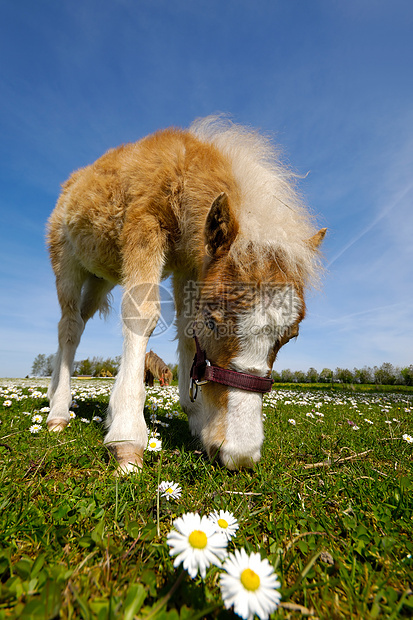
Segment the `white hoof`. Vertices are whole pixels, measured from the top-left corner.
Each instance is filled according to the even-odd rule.
[[[68,424],[67,420],[63,418],[53,418],[49,420],[48,419],[47,424],[48,430],[51,432],[60,432],[64,430]]]
[[[131,473],[137,473],[143,466],[143,449],[139,449],[136,445],[132,445],[128,442],[120,443],[107,446],[114,456],[118,464],[118,465],[115,471],[115,476],[120,476],[127,475]]]
[[[137,462],[129,462],[119,463],[114,473],[115,477],[119,477],[126,476],[132,473],[137,473],[142,469],[142,465]]]

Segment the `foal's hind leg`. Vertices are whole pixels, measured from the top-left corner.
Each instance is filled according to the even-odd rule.
[[[89,273],[77,266],[71,270],[70,279],[63,281],[60,276],[57,280],[58,294],[62,309],[62,318],[59,324],[59,349],[48,395],[50,401],[51,409],[47,422],[49,430],[59,431],[66,427],[69,420],[69,408],[72,400],[70,387],[70,383],[75,353],[86,323],[97,311],[106,312],[108,308],[107,296],[114,285]]]
[[[58,334],[59,346],[48,394],[50,405],[50,412],[47,419],[48,430],[58,431],[63,430],[69,422],[69,409],[72,400],[70,382],[75,353],[84,329],[84,321],[81,316],[80,303],[82,287],[87,276],[87,272],[75,261],[69,262],[61,268],[56,276],[56,286],[62,315],[58,327]]]

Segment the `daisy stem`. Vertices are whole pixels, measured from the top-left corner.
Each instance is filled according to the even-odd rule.
[[[159,461],[158,471],[157,490],[157,532],[158,538],[160,535],[160,492],[159,485],[160,487],[161,467],[162,461],[163,451],[161,450]]]
[[[114,520],[115,518],[115,523],[117,523],[118,517],[118,479],[116,476],[115,483],[115,515]]]

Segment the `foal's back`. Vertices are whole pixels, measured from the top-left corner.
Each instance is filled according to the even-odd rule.
[[[48,238],[53,268],[57,269],[64,256],[71,255],[89,272],[114,284],[122,281],[122,265],[131,232],[145,231],[145,223],[150,220],[158,222],[161,229],[166,232],[169,246],[175,250],[166,257],[166,262],[172,270],[180,258],[185,261],[184,254],[199,256],[200,245],[203,241],[201,233],[208,210],[215,196],[221,192],[236,193],[236,185],[233,179],[229,161],[211,144],[199,140],[188,132],[173,129],[158,132],[136,143],[130,143],[108,151],[94,163],[73,173],[63,187],[61,195],[49,220]]]

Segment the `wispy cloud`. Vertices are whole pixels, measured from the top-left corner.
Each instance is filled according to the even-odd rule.
[[[328,264],[328,269],[351,248],[355,244],[366,235],[390,213],[394,209],[406,198],[413,188],[413,183],[412,183],[396,194],[392,202],[386,206],[378,215],[374,216],[370,224],[357,233],[352,239],[331,258]]]

